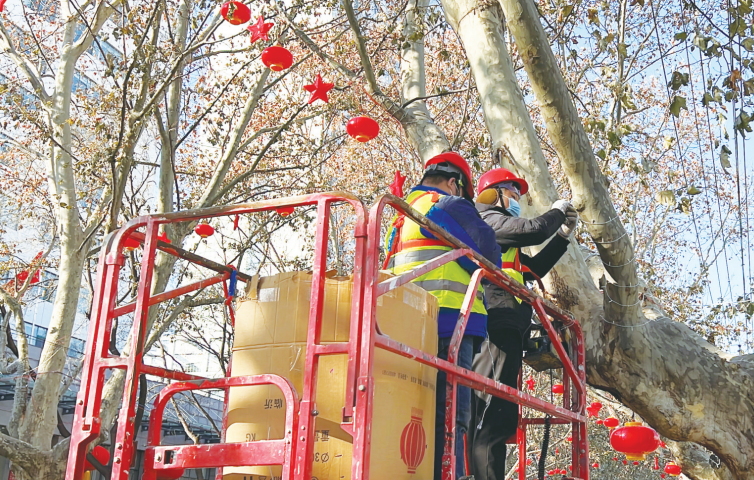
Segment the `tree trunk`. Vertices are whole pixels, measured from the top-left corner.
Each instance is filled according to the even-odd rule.
[[[559,295],[561,305],[573,311],[584,327],[587,346],[587,367],[589,383],[610,392],[669,438],[700,443],[719,454],[737,479],[752,479],[752,442],[747,433],[751,431],[753,370],[744,358],[731,360],[684,325],[667,318],[656,306],[646,305],[646,318],[638,308],[623,307],[637,302],[638,292],[620,292],[619,286],[638,282],[633,265],[620,265],[633,257],[630,242],[613,242],[625,232],[619,221],[612,221],[614,210],[580,121],[541,27],[534,5],[527,1],[503,0],[502,5],[538,98],[547,126],[567,174],[578,205],[587,220],[594,220],[587,227],[595,240],[612,240],[598,245],[603,262],[617,266],[609,271],[617,284],[608,288],[608,294],[618,303],[603,306],[603,297],[594,286],[582,260],[571,260],[558,268],[551,282],[566,288],[567,295]],[[486,120],[495,147],[506,146],[513,158],[511,165],[530,182],[533,211],[542,212],[555,191],[540,149],[536,145],[535,130],[526,110],[505,46],[501,18],[494,6],[469,0],[444,0],[443,5],[448,19],[462,39],[479,89]],[[540,35],[535,43],[531,39],[535,29]]]

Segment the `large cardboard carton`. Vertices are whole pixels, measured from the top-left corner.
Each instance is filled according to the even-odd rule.
[[[436,370],[405,358],[377,349],[375,353],[375,394],[370,475],[372,479],[429,479],[433,477],[435,390]],[[234,376],[272,373],[287,377],[298,391],[302,390],[311,282],[311,274],[293,272],[262,278],[250,284],[245,297],[237,305],[235,336],[232,358],[232,372]],[[349,480],[351,472],[351,436],[340,428],[345,395],[347,360],[345,354],[320,357],[317,382],[315,451],[312,477],[321,480]],[[434,353],[437,349],[437,300],[416,285],[408,284],[380,297],[378,301],[378,322],[383,333],[410,346]],[[282,438],[286,402],[276,386],[231,388],[226,439],[230,442]],[[325,302],[322,326],[322,343],[348,342],[352,284],[350,278],[328,278],[325,287]],[[280,467],[235,467],[225,469],[225,480],[272,480],[280,476]]]

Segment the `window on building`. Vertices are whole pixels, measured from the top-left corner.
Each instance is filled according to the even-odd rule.
[[[81,356],[84,354],[85,342],[84,340],[73,338],[71,341],[68,352],[68,356],[76,358]]]
[[[34,333],[33,338],[31,342],[34,346],[42,348],[44,345],[48,329],[44,327],[38,326],[34,326]]]
[[[197,365],[193,363],[189,363],[186,368],[186,373],[194,373],[198,371],[198,369]]]

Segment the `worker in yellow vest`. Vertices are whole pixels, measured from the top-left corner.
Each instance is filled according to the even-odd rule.
[[[482,219],[473,204],[474,190],[470,167],[463,157],[453,152],[446,152],[432,158],[426,163],[425,172],[420,185],[412,189],[406,199],[411,206],[461,241],[491,261],[499,265],[500,253],[493,230]],[[449,345],[472,274],[477,267],[470,259],[463,257],[456,261],[448,263],[417,278],[414,282],[437,297],[439,305],[438,326],[438,357],[447,359]],[[394,218],[386,239],[387,268],[396,274],[405,273],[452,249],[416,223],[400,215]],[[460,349],[458,364],[470,370],[474,353],[486,335],[486,311],[483,288],[479,286]],[[470,417],[471,393],[468,387],[459,387],[457,392],[456,447],[457,477],[463,477],[465,472],[464,436],[469,427]],[[446,374],[439,372],[436,386],[435,479],[441,479],[441,463],[445,438],[444,430],[446,382]]]
[[[578,221],[578,214],[568,201],[558,199],[549,211],[533,219],[520,218],[519,198],[528,192],[528,183],[504,168],[497,168],[486,173],[480,178],[476,206],[485,222],[492,227],[502,252],[502,267],[507,274],[520,283],[540,279],[553,267],[566,251]],[[474,370],[515,388],[522,363],[523,349],[532,321],[532,307],[496,285],[485,285],[488,310],[488,339],[474,361]],[[492,396],[475,395],[475,427],[470,433],[470,468],[476,480],[505,480],[506,440],[516,433],[519,415],[518,405]],[[539,245],[555,235],[537,255],[530,257],[519,251],[523,247]]]

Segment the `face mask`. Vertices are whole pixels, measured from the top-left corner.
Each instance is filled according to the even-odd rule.
[[[519,203],[515,200],[512,198],[508,198],[508,202],[509,204],[507,208],[506,209],[511,215],[515,217],[519,217],[521,212],[521,208]]]

